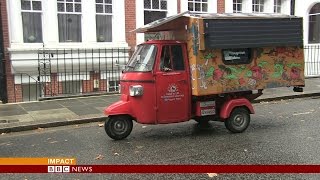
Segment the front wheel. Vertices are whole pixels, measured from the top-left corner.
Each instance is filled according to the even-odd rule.
[[[116,140],[121,140],[125,138],[130,135],[131,132],[133,127],[133,123],[130,117],[126,116],[111,116],[105,123],[105,130],[108,136],[113,139]]]
[[[225,121],[225,125],[228,130],[234,133],[240,133],[246,130],[250,123],[250,115],[247,109],[242,107],[238,107],[233,110],[229,118]]]

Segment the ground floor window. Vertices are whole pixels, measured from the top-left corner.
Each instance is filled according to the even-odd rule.
[[[320,43],[320,3],[316,3],[311,9],[309,13],[309,43]]]
[[[109,81],[108,88],[108,92],[115,92],[119,91],[119,87],[120,81]]]
[[[62,83],[61,81],[62,87],[62,93],[65,94],[77,94],[82,92],[82,81],[63,81]]]
[[[41,95],[42,94],[41,91],[40,84],[34,83],[32,84],[23,84],[21,85],[22,91],[22,100],[25,101],[37,101]]]

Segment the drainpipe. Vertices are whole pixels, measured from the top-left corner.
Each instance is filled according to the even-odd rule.
[[[6,70],[5,62],[6,62],[4,58],[4,50],[3,37],[2,24],[1,9],[0,12],[0,46],[0,99],[2,102],[3,103],[7,103],[8,99],[7,97],[7,93]]]
[[[295,15],[295,0],[291,0],[291,6],[290,11],[290,15]]]

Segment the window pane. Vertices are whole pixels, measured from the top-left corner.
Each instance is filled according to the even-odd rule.
[[[81,4],[75,4],[75,12],[81,12]]]
[[[320,43],[320,15],[311,15],[313,16],[309,16],[309,43]]]
[[[166,0],[162,0],[161,3],[161,9],[163,10],[167,10],[167,1]]]
[[[21,1],[21,6],[22,10],[31,10],[31,2],[30,1],[22,0]]]
[[[313,9],[311,9],[309,14],[311,14],[320,13],[320,3],[318,3],[311,8]]]
[[[204,3],[202,5],[202,10],[203,12],[207,12],[208,10],[207,9],[207,5],[208,4]]]
[[[96,0],[96,3],[103,3],[103,0]]]
[[[193,7],[193,3],[189,2],[188,5],[188,10],[190,11],[194,11]]]
[[[42,28],[41,13],[22,12],[23,31],[23,36],[25,44],[26,43],[38,43],[42,42]]]
[[[42,9],[41,5],[41,1],[33,1],[32,4],[33,10],[41,10]]]
[[[81,15],[75,14],[58,14],[58,19],[59,37],[59,41],[62,42],[81,42],[82,40],[81,32],[82,34],[81,27]]]
[[[167,68],[172,69],[172,60],[170,56],[170,46],[166,45],[168,46],[163,46],[162,48],[161,57],[160,66],[160,70],[165,71],[166,71]]]
[[[105,3],[110,4],[112,4],[112,0],[105,0]]]
[[[73,4],[71,3],[67,3],[66,6],[66,12],[74,12],[73,9]]]
[[[200,3],[195,3],[195,11],[201,11],[200,7]]]
[[[184,70],[184,61],[182,47],[179,45],[175,45],[171,47],[172,53],[173,66],[174,70]]]
[[[163,18],[165,18],[167,13],[168,12],[158,11],[144,11],[144,24],[147,24],[160,19]]]
[[[144,0],[144,8],[147,9],[151,9],[151,0]]]
[[[242,8],[241,4],[238,4],[237,7],[237,12],[241,12],[242,10]]]
[[[107,5],[105,6],[105,10],[106,12],[104,13],[112,13],[112,5]]]
[[[96,18],[96,26],[97,42],[112,42],[112,16],[110,15],[97,15]]]
[[[63,3],[59,3],[57,4],[58,12],[65,12],[65,4]]]
[[[21,84],[22,88],[22,93],[23,101],[33,101],[38,100],[38,99],[40,96],[40,90],[41,92],[40,84],[36,84],[32,83],[33,84]]]
[[[103,10],[103,5],[97,4],[96,5],[96,12],[99,13],[104,13]]]
[[[109,92],[119,91],[119,86],[120,82],[118,81],[109,81],[109,90],[108,88]]]
[[[160,9],[159,6],[159,0],[152,0],[152,9]]]

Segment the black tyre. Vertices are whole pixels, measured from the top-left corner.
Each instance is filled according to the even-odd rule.
[[[225,121],[225,125],[228,130],[234,133],[240,133],[246,130],[248,127],[250,123],[250,115],[247,109],[242,107],[238,107],[233,110],[229,118]]]
[[[130,117],[126,116],[112,116],[107,119],[105,123],[105,130],[108,136],[113,139],[116,140],[121,140],[125,138],[130,135],[131,132],[133,127],[133,123]]]

